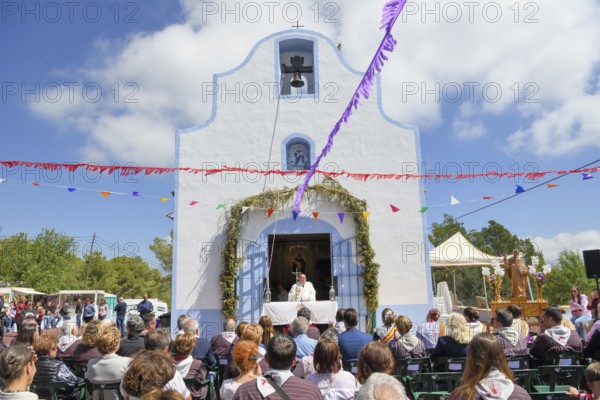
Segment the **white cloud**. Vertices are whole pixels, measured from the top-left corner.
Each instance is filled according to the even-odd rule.
[[[557,0],[536,3],[523,0],[516,3],[484,1],[474,8],[471,23],[466,3],[459,3],[461,14],[459,22],[450,22],[456,16],[445,2],[409,2],[393,33],[399,43],[383,72],[383,100],[386,113],[402,122],[428,127],[445,123],[441,105],[445,101],[456,100],[455,88],[460,88],[457,104],[469,104],[468,114],[453,122],[454,134],[461,139],[477,140],[485,135],[485,116],[515,108],[524,119],[520,129],[508,137],[507,150],[535,153],[540,156],[576,152],[588,146],[600,146],[600,95],[587,94],[594,69],[600,59],[600,5],[595,0],[579,0],[566,6]],[[74,128],[86,134],[89,142],[80,152],[93,160],[112,159],[155,165],[172,165],[174,156],[174,129],[198,125],[210,115],[211,102],[206,100],[203,92],[215,73],[226,71],[240,64],[257,41],[270,34],[291,27],[297,10],[283,7],[290,2],[298,5],[302,13],[301,23],[307,29],[318,31],[342,43],[342,54],[355,69],[364,70],[383,35],[378,29],[382,1],[368,2],[357,0],[322,3],[307,0],[279,3],[271,10],[263,6],[261,19],[251,22],[256,16],[246,3],[237,1],[207,2],[181,0],[184,22],[164,26],[161,30],[135,35],[116,41],[99,40],[90,51],[89,64],[64,74],[74,74],[78,82],[96,82],[104,88],[102,100],[97,103],[86,102],[79,93],[71,104],[65,97],[60,102],[31,104],[35,113],[65,128]],[[502,18],[496,23],[490,22],[494,15],[493,4],[501,6]],[[406,90],[416,86],[417,92],[410,95]],[[524,103],[526,96],[539,103]],[[237,7],[237,15],[224,13]],[[125,102],[128,95],[138,103]],[[114,83],[120,91],[115,99]],[[321,9],[315,15],[315,5]]]
[[[530,240],[543,252],[546,262],[550,264],[556,264],[560,252],[564,250],[583,251],[581,250],[595,249],[599,247],[600,239],[600,231],[596,230],[588,230],[577,233],[559,233],[553,237],[547,238],[539,236],[534,237]]]
[[[473,121],[473,122],[465,120],[455,119],[453,122],[453,131],[456,135],[458,139],[463,140],[473,140],[481,138],[487,131],[487,130],[481,121]]]

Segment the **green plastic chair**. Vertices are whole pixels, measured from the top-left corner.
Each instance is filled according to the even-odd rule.
[[[582,389],[581,383],[586,367],[578,365],[568,366],[552,365],[554,366],[544,366],[538,367],[543,384],[534,386],[535,391],[539,393],[565,392],[572,386],[578,389]]]
[[[527,392],[531,392],[533,388],[533,383],[534,383],[539,372],[537,369],[515,369],[517,370],[512,370],[513,376],[515,380],[515,384],[516,384],[524,388]]]
[[[109,383],[105,384],[97,384],[86,381],[87,385],[87,389],[90,396],[93,396],[93,391],[98,391],[99,400],[104,400],[105,391],[112,390],[116,390],[117,395],[120,400],[124,399],[120,391],[120,382]]]
[[[532,400],[567,400],[572,399],[565,394],[565,392],[556,392],[542,393],[530,392],[529,394]]]
[[[464,369],[466,362],[466,357],[438,357],[434,359],[433,358],[433,362],[436,366],[440,366],[443,372],[460,372],[464,371]]]
[[[530,355],[528,354],[521,354],[523,355],[518,355],[506,356],[507,361],[509,368],[513,370],[527,369],[531,368],[529,363],[530,359]]]
[[[79,389],[79,395],[78,399],[82,400],[86,399],[87,394],[86,387],[86,383],[84,382],[81,383],[74,388],[68,384],[64,382],[33,382],[30,386],[29,391],[37,394],[41,399],[47,399],[49,395],[50,400],[57,400],[64,397],[63,393],[75,389]]]
[[[432,393],[421,393],[418,398],[418,400],[446,400],[449,398],[450,394]]]
[[[395,375],[403,376],[410,375],[414,375],[418,373],[426,373],[431,371],[430,366],[430,358],[405,358],[403,359],[396,359],[395,364],[396,364],[394,372],[395,372]]]
[[[455,372],[433,372],[431,373],[421,373],[411,376],[402,377],[414,400],[418,400],[420,396],[426,393],[438,395],[448,395],[458,387],[463,373]]]

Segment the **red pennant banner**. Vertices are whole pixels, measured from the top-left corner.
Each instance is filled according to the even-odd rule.
[[[291,170],[287,171],[275,170],[265,170],[231,167],[227,167],[210,169],[185,167],[171,168],[110,165],[101,165],[85,163],[76,163],[72,164],[64,163],[31,162],[19,161],[0,161],[0,165],[9,168],[25,167],[53,171],[64,169],[72,172],[81,169],[102,174],[106,173],[110,174],[118,173],[122,176],[126,176],[142,174],[149,175],[172,173],[177,171],[208,176],[221,173],[236,172],[266,176],[272,175],[283,176],[305,176],[308,171]],[[344,171],[336,172],[316,170],[315,173],[332,178],[345,177],[361,181],[387,179],[402,180],[400,179],[425,180],[433,179],[437,180],[444,179],[454,180],[461,179],[470,179],[486,177],[514,179],[520,177],[532,180],[543,178],[547,175],[552,174],[560,175],[577,173],[584,174],[584,179],[594,178],[590,174],[600,171],[600,166],[571,170],[552,170],[536,172],[502,172],[488,171],[484,173],[462,174],[387,174],[373,172],[367,173],[356,173]]]

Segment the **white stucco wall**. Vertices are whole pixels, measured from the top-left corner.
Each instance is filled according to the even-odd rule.
[[[317,155],[321,151],[334,124],[343,112],[362,75],[350,70],[331,41],[321,35],[304,31],[287,31],[270,36],[257,44],[240,67],[216,77],[217,88],[231,90],[227,95],[216,94],[212,119],[199,126],[178,132],[177,157],[179,167],[234,167],[266,169],[268,159],[277,170],[286,163],[281,154],[281,142],[291,134],[300,133],[312,138]],[[287,177],[268,177],[239,173],[218,174],[207,176],[179,173],[177,177],[173,320],[180,312],[188,312],[199,317],[205,323],[220,323],[221,292],[217,281],[222,269],[222,252],[226,222],[224,209],[215,209],[218,203],[231,205],[246,197],[259,194],[264,188],[293,187],[301,183],[301,178]],[[429,275],[425,262],[423,216],[419,211],[422,204],[422,191],[418,181],[372,180],[365,182],[340,177],[339,182],[356,197],[366,200],[370,211],[371,241],[376,253],[376,261],[381,263],[379,305],[392,305],[397,311],[420,321],[432,303]],[[337,171],[395,173],[403,171],[403,165],[419,163],[418,131],[389,120],[380,110],[379,88],[374,86],[370,100],[364,100],[347,125],[343,125],[335,140],[333,149],[319,168]],[[320,97],[277,101],[269,90],[276,78],[278,40],[297,37],[315,40]],[[264,211],[249,211],[242,238],[249,241],[256,240],[257,235],[278,220],[292,231],[291,203],[288,208],[268,219]],[[312,219],[311,211],[322,211],[318,219],[331,225],[346,239],[355,236],[352,221],[348,216],[344,224],[340,224],[336,213],[343,210],[335,204],[310,204],[305,200],[300,218]],[[252,91],[257,86],[262,88],[262,96],[257,100],[257,93]],[[402,209],[397,213],[391,213],[390,203]],[[278,107],[277,127],[273,136],[273,128]],[[193,207],[188,205],[192,200],[201,202]]]

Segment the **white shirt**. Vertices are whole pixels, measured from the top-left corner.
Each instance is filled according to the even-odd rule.
[[[288,301],[298,302],[303,301],[316,301],[316,292],[311,282],[306,282],[304,285],[297,283],[293,285],[289,293],[288,297]]]
[[[223,381],[222,385],[220,389],[220,395],[222,400],[232,400],[237,390],[241,385],[241,383],[237,383],[232,379],[228,379],[224,381]]]
[[[361,385],[350,372],[342,370],[334,374],[330,373],[323,374],[315,373],[310,375],[305,378],[306,380],[315,384],[318,386],[323,396],[324,400],[346,400],[353,399],[356,392],[360,389]]]

